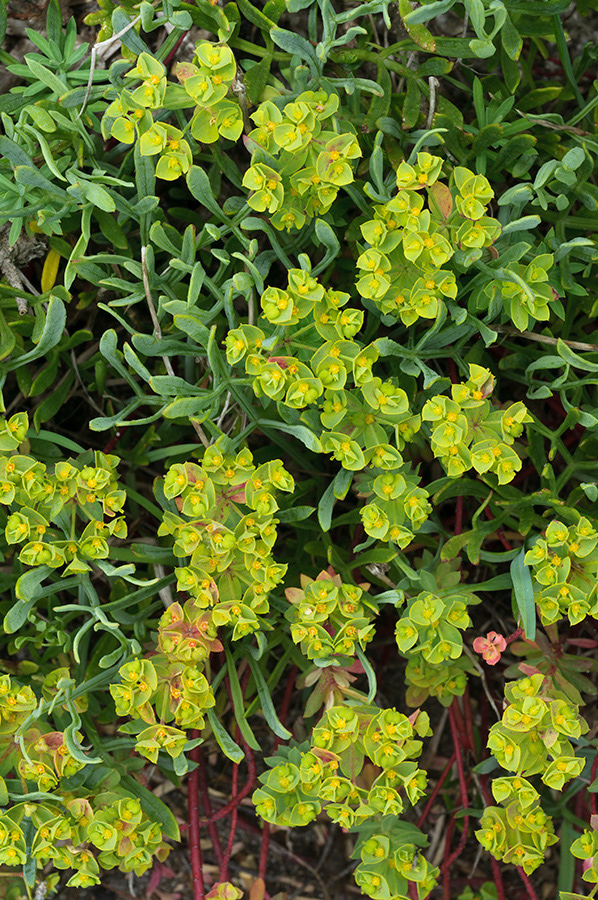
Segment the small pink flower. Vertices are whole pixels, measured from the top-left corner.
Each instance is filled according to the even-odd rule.
[[[479,637],[474,640],[473,647],[476,652],[482,654],[484,660],[490,665],[494,665],[501,659],[501,653],[507,648],[507,640],[500,634],[491,630],[484,639],[484,637]]]

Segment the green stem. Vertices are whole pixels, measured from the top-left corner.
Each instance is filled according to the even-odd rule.
[[[281,51],[269,51],[267,48],[261,47],[241,38],[235,38],[228,43],[233,48],[238,49],[256,56],[263,57],[272,56],[273,60],[281,62],[288,62],[291,58],[291,54]]]

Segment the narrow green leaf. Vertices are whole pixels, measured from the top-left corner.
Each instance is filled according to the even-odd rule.
[[[247,20],[261,30],[269,30],[274,26],[274,22],[258,8],[253,5],[247,0],[238,0],[238,6],[241,13]]]
[[[9,796],[8,791],[5,780],[0,775],[0,807],[7,806],[9,801]]]
[[[416,126],[420,113],[422,97],[417,80],[413,79],[407,79],[406,90],[402,111],[402,128],[405,130],[411,130]]]
[[[280,722],[273,704],[271,695],[267,684],[256,660],[250,654],[246,657],[255,681],[257,691],[263,713],[270,728],[276,736],[283,740],[288,740],[292,738],[292,733]]]
[[[598,372],[598,363],[591,362],[586,358],[579,355],[572,351],[568,345],[560,338],[557,341],[557,351],[560,357],[570,365],[587,372]]]
[[[283,523],[292,523],[305,520],[305,519],[309,518],[316,508],[311,506],[298,506],[276,511],[276,518]]]
[[[63,81],[50,70],[32,58],[32,55],[28,54],[25,57],[26,64],[35,77],[44,84],[54,93],[60,97],[64,94],[68,86],[65,81]]]
[[[119,32],[124,32],[120,37],[121,44],[133,52],[137,55],[144,53],[150,53],[149,49],[141,38],[136,29],[139,25],[127,28],[131,23],[131,19],[119,5],[112,13],[112,22],[113,32],[116,36]]]
[[[178,825],[174,816],[168,807],[152,793],[136,781],[132,776],[125,775],[121,777],[121,785],[129,791],[132,795],[138,799],[144,812],[147,814],[150,819],[160,825],[163,835],[175,841],[180,841],[180,833]]]
[[[473,767],[473,771],[479,774],[488,774],[500,767],[496,759],[492,755],[479,763]]]
[[[425,51],[432,52],[436,52],[436,42],[430,31],[422,23],[414,23],[409,17],[413,12],[413,8],[408,0],[398,0],[399,12],[410,38],[420,47]]]
[[[558,870],[558,888],[561,893],[561,897],[572,889],[574,885],[575,871],[575,867],[576,861],[571,852],[571,845],[578,835],[571,822],[565,819],[562,824],[560,834],[560,860]]]
[[[293,32],[277,27],[270,28],[270,36],[274,42],[283,50],[307,62],[318,72],[322,64],[318,59],[312,45],[302,36]]]
[[[232,656],[229,650],[225,646],[225,651],[227,663],[227,668],[235,718],[237,725],[247,744],[250,748],[256,751],[260,750],[260,746],[256,738],[245,717],[244,700],[235,664]]]
[[[323,532],[327,532],[330,530],[332,518],[332,512],[335,504],[334,489],[334,480],[328,486],[321,498],[318,505],[318,521]]]
[[[116,208],[115,201],[108,191],[99,185],[89,181],[79,180],[78,184],[83,194],[88,201],[102,210],[108,213],[114,212]]]
[[[4,40],[5,35],[7,27],[7,4],[6,0],[2,0],[0,3],[0,45]]]
[[[46,24],[46,30],[48,39],[60,45],[62,34],[62,14],[58,0],[50,0],[47,7]]]
[[[207,717],[214,736],[223,753],[232,761],[238,764],[244,759],[244,752],[235,742],[224,728],[216,716],[212,707],[207,710]]]
[[[536,629],[536,611],[531,573],[529,567],[524,563],[525,547],[511,563],[510,570],[517,607],[521,616],[521,623],[526,637],[530,640],[534,640]]]
[[[368,691],[367,702],[372,704],[378,691],[376,675],[373,668],[368,658],[358,645],[356,651],[357,656],[362,665],[366,675],[368,683]]]
[[[273,59],[273,55],[269,52],[260,62],[248,69],[245,75],[244,82],[247,93],[247,97],[250,102],[257,105],[261,100],[265,88],[270,74],[270,69]]]
[[[341,250],[340,243],[333,228],[323,219],[316,218],[315,223],[315,233],[318,242],[324,245],[326,252],[323,258],[313,270],[312,273],[315,276],[324,271],[329,264],[338,256]]]
[[[262,420],[259,427],[266,428],[272,428],[282,431],[287,434],[291,434],[299,440],[310,450],[317,452],[322,452],[320,441],[314,433],[308,428],[302,425],[290,425],[285,423],[272,420]]]
[[[404,17],[405,25],[415,25],[424,23],[439,15],[443,14],[452,8],[457,0],[434,0],[434,2],[424,4],[414,9]]]
[[[227,218],[218,204],[215,199],[211,185],[207,175],[202,167],[194,165],[189,170],[187,174],[187,184],[194,198],[219,219]]]
[[[19,600],[14,604],[4,618],[3,625],[5,633],[12,634],[19,630],[25,622],[29,613],[35,604],[35,598],[27,601]]]
[[[43,424],[53,418],[66,401],[72,388],[75,378],[75,373],[69,373],[66,379],[56,388],[49,393],[35,410],[33,417],[33,423],[36,430]]]
[[[67,109],[80,107],[86,97],[89,105],[102,98],[106,89],[104,85],[96,85],[91,87],[88,95],[86,87],[77,87],[65,92],[59,97],[58,102],[62,108]]]

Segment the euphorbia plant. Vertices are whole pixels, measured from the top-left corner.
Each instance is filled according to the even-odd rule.
[[[558,885],[567,900],[595,877],[594,729],[596,577],[595,388],[596,173],[594,45],[570,55],[561,19],[568,2],[362,3],[298,0],[233,3],[103,0],[87,20],[117,54],[105,68],[49,0],[45,32],[28,30],[35,49],[17,63],[15,28],[0,59],[21,82],[0,101],[0,509],[5,656],[0,677],[0,859],[8,868],[6,900],[99,883],[108,869],[162,878],[162,863],[180,832],[157,781],[186,789],[194,898],[238,896],[230,871],[242,800],[253,795],[262,842],[252,900],[274,890],[276,869],[267,869],[270,834],[279,829],[340,826],[354,840],[355,880],[363,894],[385,900],[430,896],[517,900],[518,881],[533,900],[545,860],[561,859]],[[209,766],[231,781],[230,799],[212,803]],[[445,34],[448,13],[459,20],[455,34]],[[231,823],[225,844],[216,824]]]

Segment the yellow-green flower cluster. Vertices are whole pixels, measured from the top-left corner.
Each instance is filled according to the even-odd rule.
[[[487,806],[480,820],[480,829],[475,833],[481,845],[493,855],[496,859],[522,867],[528,875],[544,861],[546,849],[557,841],[551,818],[541,809],[537,792],[526,778],[509,776],[492,780],[492,790],[495,798],[502,806]]]
[[[269,213],[272,225],[279,230],[300,229],[307,219],[323,215],[329,210],[341,187],[351,184],[354,180],[353,161],[363,155],[354,133],[340,133],[340,126],[334,115],[339,105],[339,96],[321,91],[304,91],[291,101],[279,105],[270,100],[264,101],[250,117],[257,126],[248,136],[247,143],[253,152],[251,165],[244,175],[243,186],[251,191],[248,202],[254,210]]]
[[[34,692],[28,685],[20,685],[14,682],[9,675],[0,675],[0,740],[4,740],[6,736],[14,734],[27,717],[36,707],[38,702]]]
[[[188,126],[192,137],[203,143],[213,143],[221,137],[237,141],[243,130],[243,114],[236,99],[226,99],[237,71],[233,53],[228,46],[201,40],[197,45],[193,62],[179,64],[175,72],[180,84],[168,83],[166,70],[163,64],[147,53],[140,54],[136,65],[123,77],[141,82],[134,90],[122,89],[106,110],[101,125],[104,138],[112,138],[126,144],[132,144],[138,139],[141,156],[157,156],[156,176],[166,180],[175,180],[189,170],[193,161],[191,148],[183,130],[161,120],[154,120],[153,113],[188,107],[196,107]]]
[[[153,123],[152,110],[161,108],[164,101],[167,83],[165,66],[147,53],[142,53],[138,58],[136,66],[124,75],[128,78],[142,83],[132,91],[124,88],[107,108],[102,121],[102,134],[105,140],[111,137],[125,144],[132,144],[138,136],[144,134]]]
[[[586,829],[571,845],[571,852],[576,858],[590,862],[584,867],[582,876],[583,880],[594,884],[598,883],[598,831],[596,827],[598,820],[596,816],[592,816],[591,820],[592,830]]]
[[[280,761],[260,777],[263,784],[252,796],[258,814],[267,821],[285,825],[308,824],[324,807],[332,820],[346,828],[380,815],[400,815],[406,803],[414,805],[425,792],[427,777],[414,760],[421,753],[422,743],[418,738],[431,734],[427,714],[418,711],[409,718],[393,709],[382,710],[368,705],[360,706],[337,705],[327,710],[313,731],[308,749],[286,748]],[[368,787],[363,786],[360,775],[367,757],[371,761],[375,773]]]
[[[185,134],[187,130],[199,143],[212,144],[222,138],[235,142],[240,139],[244,126],[243,111],[236,96],[241,92],[235,86],[237,67],[233,53],[226,44],[199,41],[192,62],[178,63],[175,74],[180,84],[168,83],[165,66],[147,53],[140,54],[135,66],[124,76],[140,83],[134,90],[122,89],[108,107],[102,120],[102,135],[131,145],[138,139],[141,156],[157,156],[156,176],[172,181],[188,171],[194,160]],[[304,91],[291,101],[276,103],[271,100],[263,101],[250,116],[256,126],[247,137],[247,145],[252,153],[252,161],[243,178],[243,186],[249,190],[249,206],[260,212],[269,212],[274,228],[290,230],[302,227],[306,220],[327,213],[341,188],[352,183],[354,161],[362,155],[354,132],[342,132],[335,116],[339,103],[339,96],[321,91]],[[194,107],[189,123],[183,130],[159,119],[154,121],[153,113]]]
[[[27,754],[18,763],[17,770],[20,777],[26,781],[36,785],[39,791],[48,792],[56,788],[61,777],[68,777],[73,775],[83,767],[84,763],[72,757],[64,741],[64,735],[60,732],[41,732],[37,729],[31,728],[26,733],[24,737],[24,744]],[[78,740],[82,739],[79,733]]]
[[[238,140],[243,130],[243,117],[238,101],[226,99],[236,75],[236,63],[232,52],[227,45],[201,41],[197,45],[193,63],[179,63],[176,69],[176,76],[196,106],[190,125],[190,131],[194,138],[203,143],[213,143],[221,137],[234,141]]]
[[[549,283],[549,270],[553,267],[554,259],[552,254],[545,253],[538,256],[528,264],[518,263],[505,270],[499,270],[495,278],[473,293],[473,298],[478,307],[487,308],[494,299],[498,298],[505,311],[520,331],[527,330],[530,321],[548,321],[550,317],[550,304],[558,299],[558,293]]]
[[[365,533],[380,540],[388,540],[402,548],[406,547],[413,539],[416,532],[427,519],[431,510],[427,491],[419,486],[419,479],[407,466],[398,472],[386,466],[388,454],[385,447],[384,455],[377,451],[383,448],[377,448],[371,465],[372,471],[368,471],[359,484],[360,493],[366,497],[374,497],[359,511]]]
[[[398,194],[387,203],[375,207],[375,218],[360,225],[366,245],[356,262],[360,273],[357,288],[361,296],[374,302],[383,313],[397,316],[407,325],[413,325],[419,318],[435,319],[444,303],[444,298],[456,299],[457,287],[454,271],[446,267],[457,251],[469,251],[466,258],[471,262],[493,243],[501,231],[500,223],[486,215],[487,207],[494,194],[487,179],[462,167],[457,167],[453,172],[452,189],[439,181],[442,165],[442,159],[422,151],[413,165],[403,162],[397,168]]]
[[[411,707],[420,707],[429,696],[434,697],[445,707],[450,706],[456,696],[463,696],[467,683],[467,675],[474,669],[467,658],[449,659],[441,663],[428,663],[423,656],[419,654],[408,659],[405,675],[407,684],[406,701]]]
[[[467,611],[467,604],[477,599],[452,589],[441,594],[423,592],[408,601],[406,610],[396,626],[395,635],[399,651],[404,654],[421,656],[425,662],[433,666],[452,660],[456,660],[461,656],[463,644],[461,632],[472,624]]]
[[[230,331],[226,338],[227,360],[234,365],[244,360],[246,373],[253,378],[253,389],[257,397],[268,397],[294,410],[316,407],[319,414],[305,419],[317,436],[322,450],[351,472],[367,471],[359,485],[360,494],[372,500],[360,512],[367,535],[407,546],[430,512],[427,492],[419,487],[419,479],[403,461],[401,451],[421,427],[421,418],[411,412],[406,392],[392,379],[382,379],[374,374],[373,368],[380,354],[374,345],[363,346],[354,338],[363,323],[363,311],[346,308],[349,295],[322,286],[310,273],[300,269],[290,269],[286,288],[267,288],[262,295],[260,326],[244,325]],[[277,344],[281,339],[287,353],[301,336],[295,328],[285,337],[280,328],[293,326],[305,320],[301,332],[310,332],[316,343],[316,352],[304,353],[305,344],[297,344],[297,355],[275,355]]]
[[[164,860],[170,851],[168,845],[163,841],[159,826],[144,813],[138,800],[119,790],[94,795],[78,797],[68,793],[62,795],[62,803],[46,802],[38,804],[31,815],[30,804],[21,804],[11,809],[10,816],[18,824],[28,813],[36,829],[31,854],[41,868],[50,862],[56,869],[75,869],[67,884],[73,887],[87,887],[100,883],[99,871],[114,868],[141,875],[152,865],[154,856]]]
[[[119,487],[116,471],[119,458],[99,452],[84,454],[76,460],[60,461],[49,467],[29,456],[14,452],[24,438],[28,427],[26,414],[20,414],[4,423],[4,444],[13,442],[13,453],[0,456],[0,503],[7,507],[9,513],[4,532],[6,544],[20,546],[19,560],[29,566],[47,566],[54,569],[64,566],[64,574],[78,574],[89,570],[89,561],[109,557],[109,539],[127,537],[125,518],[117,516],[125,502],[125,491]],[[80,533],[77,526],[78,516],[87,523]]]
[[[235,454],[228,451],[227,441],[221,439],[204,451],[201,463],[174,464],[156,487],[157,494],[175,503],[179,513],[165,511],[157,535],[172,537],[174,555],[187,563],[175,569],[178,590],[190,597],[184,602],[173,601],[162,614],[158,626],[158,651],[149,658],[129,661],[119,669],[120,683],[109,686],[118,715],[134,718],[120,730],[136,734],[136,751],[155,763],[161,751],[179,762],[187,743],[186,729],[203,729],[205,711],[214,706],[214,696],[202,669],[210,654],[224,649],[218,638],[218,627],[231,626],[230,639],[236,640],[265,626],[270,591],[281,582],[287,568],[276,563],[271,554],[276,538],[277,492],[294,490],[293,479],[277,460],[256,467],[247,448]]]
[[[417,852],[414,843],[424,843],[423,835],[411,826],[405,826],[398,819],[406,804],[415,805],[425,792],[427,777],[414,760],[421,753],[422,743],[419,738],[431,734],[427,714],[417,711],[409,718],[393,709],[381,710],[368,705],[354,706],[339,705],[328,709],[312,733],[310,745],[284,749],[268,762],[273,766],[259,778],[263,786],[254,792],[253,799],[258,814],[268,822],[291,826],[309,824],[323,808],[332,820],[345,828],[359,826],[361,836],[354,855],[360,855],[361,863],[356,872],[356,879],[365,894],[374,898],[400,900],[407,897],[407,880],[417,883],[420,898],[425,897],[434,885],[438,870],[433,870]],[[361,773],[366,763],[368,767],[367,786]],[[382,828],[387,837],[376,833]]]
[[[551,624],[566,615],[573,626],[589,616],[597,617],[598,611],[597,575],[598,571],[598,534],[587,518],[581,517],[575,525],[568,526],[557,520],[550,523],[546,530],[545,538],[540,538],[525,555],[525,562],[532,567],[535,599],[543,624]]]
[[[233,641],[261,628],[258,616],[265,616],[269,611],[268,594],[281,581],[288,567],[276,563],[271,554],[276,538],[276,494],[280,491],[293,492],[295,482],[278,460],[255,467],[250,451],[245,449],[236,454],[228,453],[220,440],[205,450],[200,466],[194,463],[176,464],[169,469],[163,484],[164,496],[175,501],[180,514],[165,512],[157,534],[172,536],[175,555],[180,559],[188,558],[187,564],[176,569],[178,590],[189,593],[191,598],[181,616],[176,606],[166,611],[161,628],[161,647],[167,655],[176,654],[185,662],[202,658],[196,646],[188,657],[181,656],[184,647],[189,647],[187,637],[174,640],[176,635],[188,635],[192,624],[209,637],[220,625],[231,625]]]
[[[450,477],[458,477],[472,467],[480,474],[490,473],[496,475],[500,485],[510,482],[521,468],[522,463],[513,446],[517,438],[521,436],[525,425],[532,420],[523,403],[518,401],[501,410],[494,409],[488,399],[493,390],[494,378],[488,370],[475,364],[469,364],[470,376],[467,382],[451,386],[452,399],[438,395],[427,401],[422,409],[422,419],[429,424],[430,440],[432,449]]]
[[[289,588],[284,592],[292,606],[285,615],[291,623],[291,637],[309,659],[323,660],[333,656],[354,657],[358,646],[362,650],[373,635],[372,617],[377,613],[375,605],[364,594],[360,587],[343,583],[338,575],[331,575],[324,571],[314,579],[301,576],[301,588]]]
[[[118,867],[124,872],[132,871],[140,875],[152,865],[154,855],[164,860],[170,850],[163,841],[160,828],[143,813],[139,802],[119,787],[93,794],[79,788],[76,792],[65,788],[66,781],[86,766],[85,762],[73,756],[68,748],[65,733],[53,730],[43,719],[37,718],[35,726],[24,730],[20,740],[15,740],[15,734],[39,705],[39,700],[28,685],[21,686],[7,674],[0,677],[0,750],[5,761],[4,777],[18,777],[25,793],[32,795],[28,801],[14,804],[0,815],[0,863],[12,866],[22,866],[31,857],[39,869],[51,867],[61,870],[75,870],[68,882],[69,886],[87,887],[100,882],[99,868],[107,869]],[[42,686],[43,699],[50,699],[56,692],[56,677],[46,676]],[[30,846],[25,842],[25,831],[33,828]],[[85,708],[85,698],[77,703],[79,709]],[[60,677],[66,677],[68,670],[59,669]],[[32,800],[37,791],[45,796]],[[81,742],[82,734],[75,733],[74,738]],[[58,879],[51,874],[51,883]]]
[[[352,856],[361,860],[354,874],[355,880],[361,889],[362,893],[374,900],[409,900],[413,895],[410,891],[410,884],[415,887],[419,900],[425,900],[435,885],[439,874],[439,868],[433,868],[417,847],[423,843],[421,834],[412,826],[407,826],[395,817],[387,816],[361,834]]]
[[[118,716],[129,716],[139,721],[135,750],[155,763],[161,750],[175,760],[182,754],[187,741],[184,729],[203,729],[205,711],[215,705],[213,694],[204,674],[197,665],[187,664],[177,659],[176,647],[169,655],[163,652],[155,655],[150,659],[138,659],[130,661],[120,668],[121,683],[109,685]],[[205,640],[205,634],[192,622],[184,634],[184,640],[193,645],[193,634],[196,630],[198,638]],[[183,618],[180,604],[173,604],[177,609],[171,613],[172,605],[167,611],[170,627]],[[222,646],[214,640],[208,647],[213,650]],[[160,622],[160,640],[166,627]],[[173,635],[171,631],[171,643],[174,647]],[[159,722],[153,709],[158,712]],[[167,724],[174,721],[175,726]],[[198,641],[198,646],[205,646]]]
[[[541,774],[542,781],[550,788],[561,790],[566,782],[580,774],[584,765],[584,759],[575,755],[571,740],[575,740],[588,731],[588,725],[580,715],[578,706],[563,693],[556,689],[551,679],[538,672],[507,684],[505,693],[508,703],[503,713],[502,720],[491,727],[487,746],[502,767],[519,775]]]

